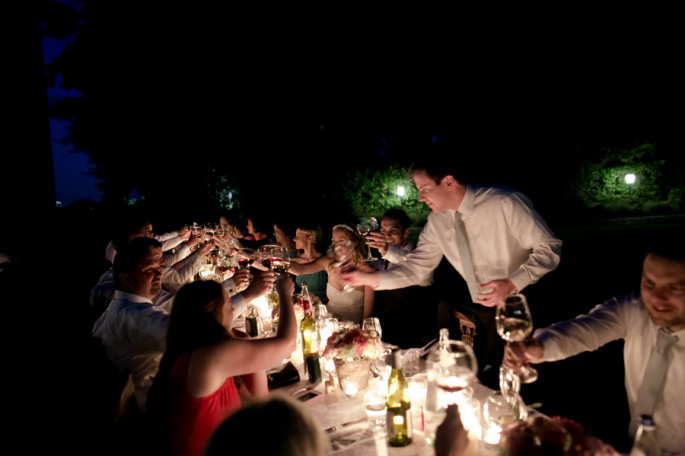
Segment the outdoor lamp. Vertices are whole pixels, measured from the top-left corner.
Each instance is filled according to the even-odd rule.
[[[405,194],[405,188],[402,186],[398,186],[396,190],[397,195],[401,197],[403,197]]]
[[[631,173],[629,173],[625,175],[625,180],[626,184],[630,184],[628,185],[635,183],[636,178],[635,174]]]

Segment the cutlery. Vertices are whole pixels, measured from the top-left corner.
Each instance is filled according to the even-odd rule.
[[[333,426],[327,429],[326,430],[327,433],[331,433],[336,431],[347,426],[365,421],[366,421],[367,417],[363,417],[355,420],[336,425]]]

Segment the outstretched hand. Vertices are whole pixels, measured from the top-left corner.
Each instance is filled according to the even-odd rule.
[[[531,362],[534,363],[538,362],[542,359],[544,352],[544,348],[540,342],[534,338],[528,338],[521,342],[511,342],[506,344],[503,357],[502,364],[506,367],[516,372],[522,366],[528,366]]]

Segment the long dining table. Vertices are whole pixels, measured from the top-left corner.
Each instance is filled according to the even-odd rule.
[[[363,397],[365,392],[378,386],[377,379],[371,376],[368,387],[359,391],[354,397],[347,397],[339,388],[327,393],[324,380],[314,384],[310,383],[307,376],[301,354],[296,350],[287,361],[292,363],[298,370],[300,381],[271,390],[271,394],[279,394],[301,399],[304,407],[311,415],[322,433],[329,439],[330,445],[329,454],[337,456],[356,455],[395,455],[418,456],[435,455],[431,440],[444,415],[436,415],[429,419],[430,413],[421,414],[421,422],[413,425],[414,430],[412,443],[404,447],[394,447],[389,445],[384,431],[375,430],[368,424]],[[470,456],[476,455],[493,456],[498,454],[497,449],[489,447],[471,434],[469,444],[466,454]],[[474,402],[481,405],[494,391],[480,383],[472,384]],[[425,371],[425,364],[422,360],[420,372]],[[326,375],[323,368],[321,374]]]

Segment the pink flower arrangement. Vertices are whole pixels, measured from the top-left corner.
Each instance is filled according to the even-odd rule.
[[[503,455],[514,456],[531,455],[588,456],[619,456],[618,452],[610,445],[595,437],[586,435],[583,427],[575,421],[559,417],[548,418],[540,415],[530,416],[526,421],[513,423],[504,427],[500,444]]]
[[[328,338],[323,356],[333,360],[335,358],[347,361],[362,359],[373,359],[378,357],[384,353],[384,347],[380,340],[376,337],[372,336],[370,331],[363,330],[358,327],[349,327],[345,326],[338,329]]]

